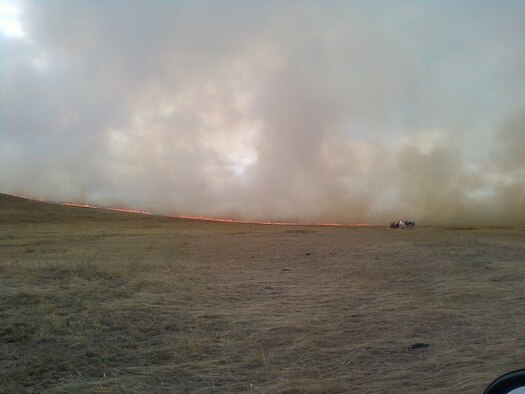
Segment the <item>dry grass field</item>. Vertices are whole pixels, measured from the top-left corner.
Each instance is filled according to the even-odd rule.
[[[280,393],[478,393],[499,374],[525,366],[525,229],[425,228],[414,229],[309,227],[212,223],[45,204],[2,195],[0,199],[0,392],[97,393],[261,392]]]

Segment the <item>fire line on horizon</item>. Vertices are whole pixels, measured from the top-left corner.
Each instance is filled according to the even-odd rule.
[[[86,203],[66,202],[58,202],[58,203],[46,201],[41,198],[36,198],[13,194],[14,196],[25,199],[40,202],[53,203],[64,206],[113,211],[127,213],[157,216],[161,216],[179,219],[225,223],[249,224],[270,225],[293,226],[320,226],[343,227],[370,227],[370,224],[362,223],[351,224],[337,223],[329,223],[325,222],[315,223],[279,222],[280,221],[257,221],[243,220],[228,218],[217,218],[198,215],[199,216],[189,215],[171,215],[167,214],[163,215],[157,215],[149,211],[115,207],[105,207]]]

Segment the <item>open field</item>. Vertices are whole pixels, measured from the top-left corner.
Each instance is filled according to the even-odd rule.
[[[51,205],[0,195],[0,392],[136,392],[155,393],[188,392],[235,392],[478,393],[499,374],[525,366],[525,229],[470,229],[419,228],[404,231],[385,228],[353,228],[274,226],[211,223]]]

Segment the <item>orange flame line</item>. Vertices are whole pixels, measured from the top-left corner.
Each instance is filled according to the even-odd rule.
[[[365,223],[349,224],[324,222],[314,223],[305,223],[270,221],[259,221],[241,220],[226,218],[218,218],[203,216],[181,215],[163,215],[163,216],[172,218],[189,220],[215,222],[222,223],[252,224],[263,225],[299,226],[321,226],[344,227],[370,227],[371,225]],[[83,208],[96,209],[137,214],[150,215],[155,215],[149,211],[124,208],[108,207],[99,206],[85,203],[63,202],[58,202],[59,205]],[[12,194],[14,196],[34,201],[45,202],[45,199]]]
[[[295,226],[322,226],[345,227],[367,227],[371,225],[362,223],[355,224],[329,223],[322,222],[316,223],[309,223],[303,224],[295,222],[288,222],[266,221],[256,221],[242,220],[223,218],[215,218],[203,216],[177,215],[179,216],[169,215],[164,215],[166,216],[180,219],[195,220],[226,223],[252,224],[265,225],[272,225]]]

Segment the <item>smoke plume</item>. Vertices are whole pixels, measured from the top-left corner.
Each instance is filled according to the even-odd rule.
[[[478,2],[357,1],[347,2],[122,1],[100,2],[54,0],[10,2],[16,10],[17,33],[4,26],[0,34],[2,78],[0,153],[0,191],[43,198],[149,210],[156,213],[199,215],[254,220],[383,224],[404,217],[422,224],[487,225],[525,225],[525,45],[525,3],[516,1]]]

